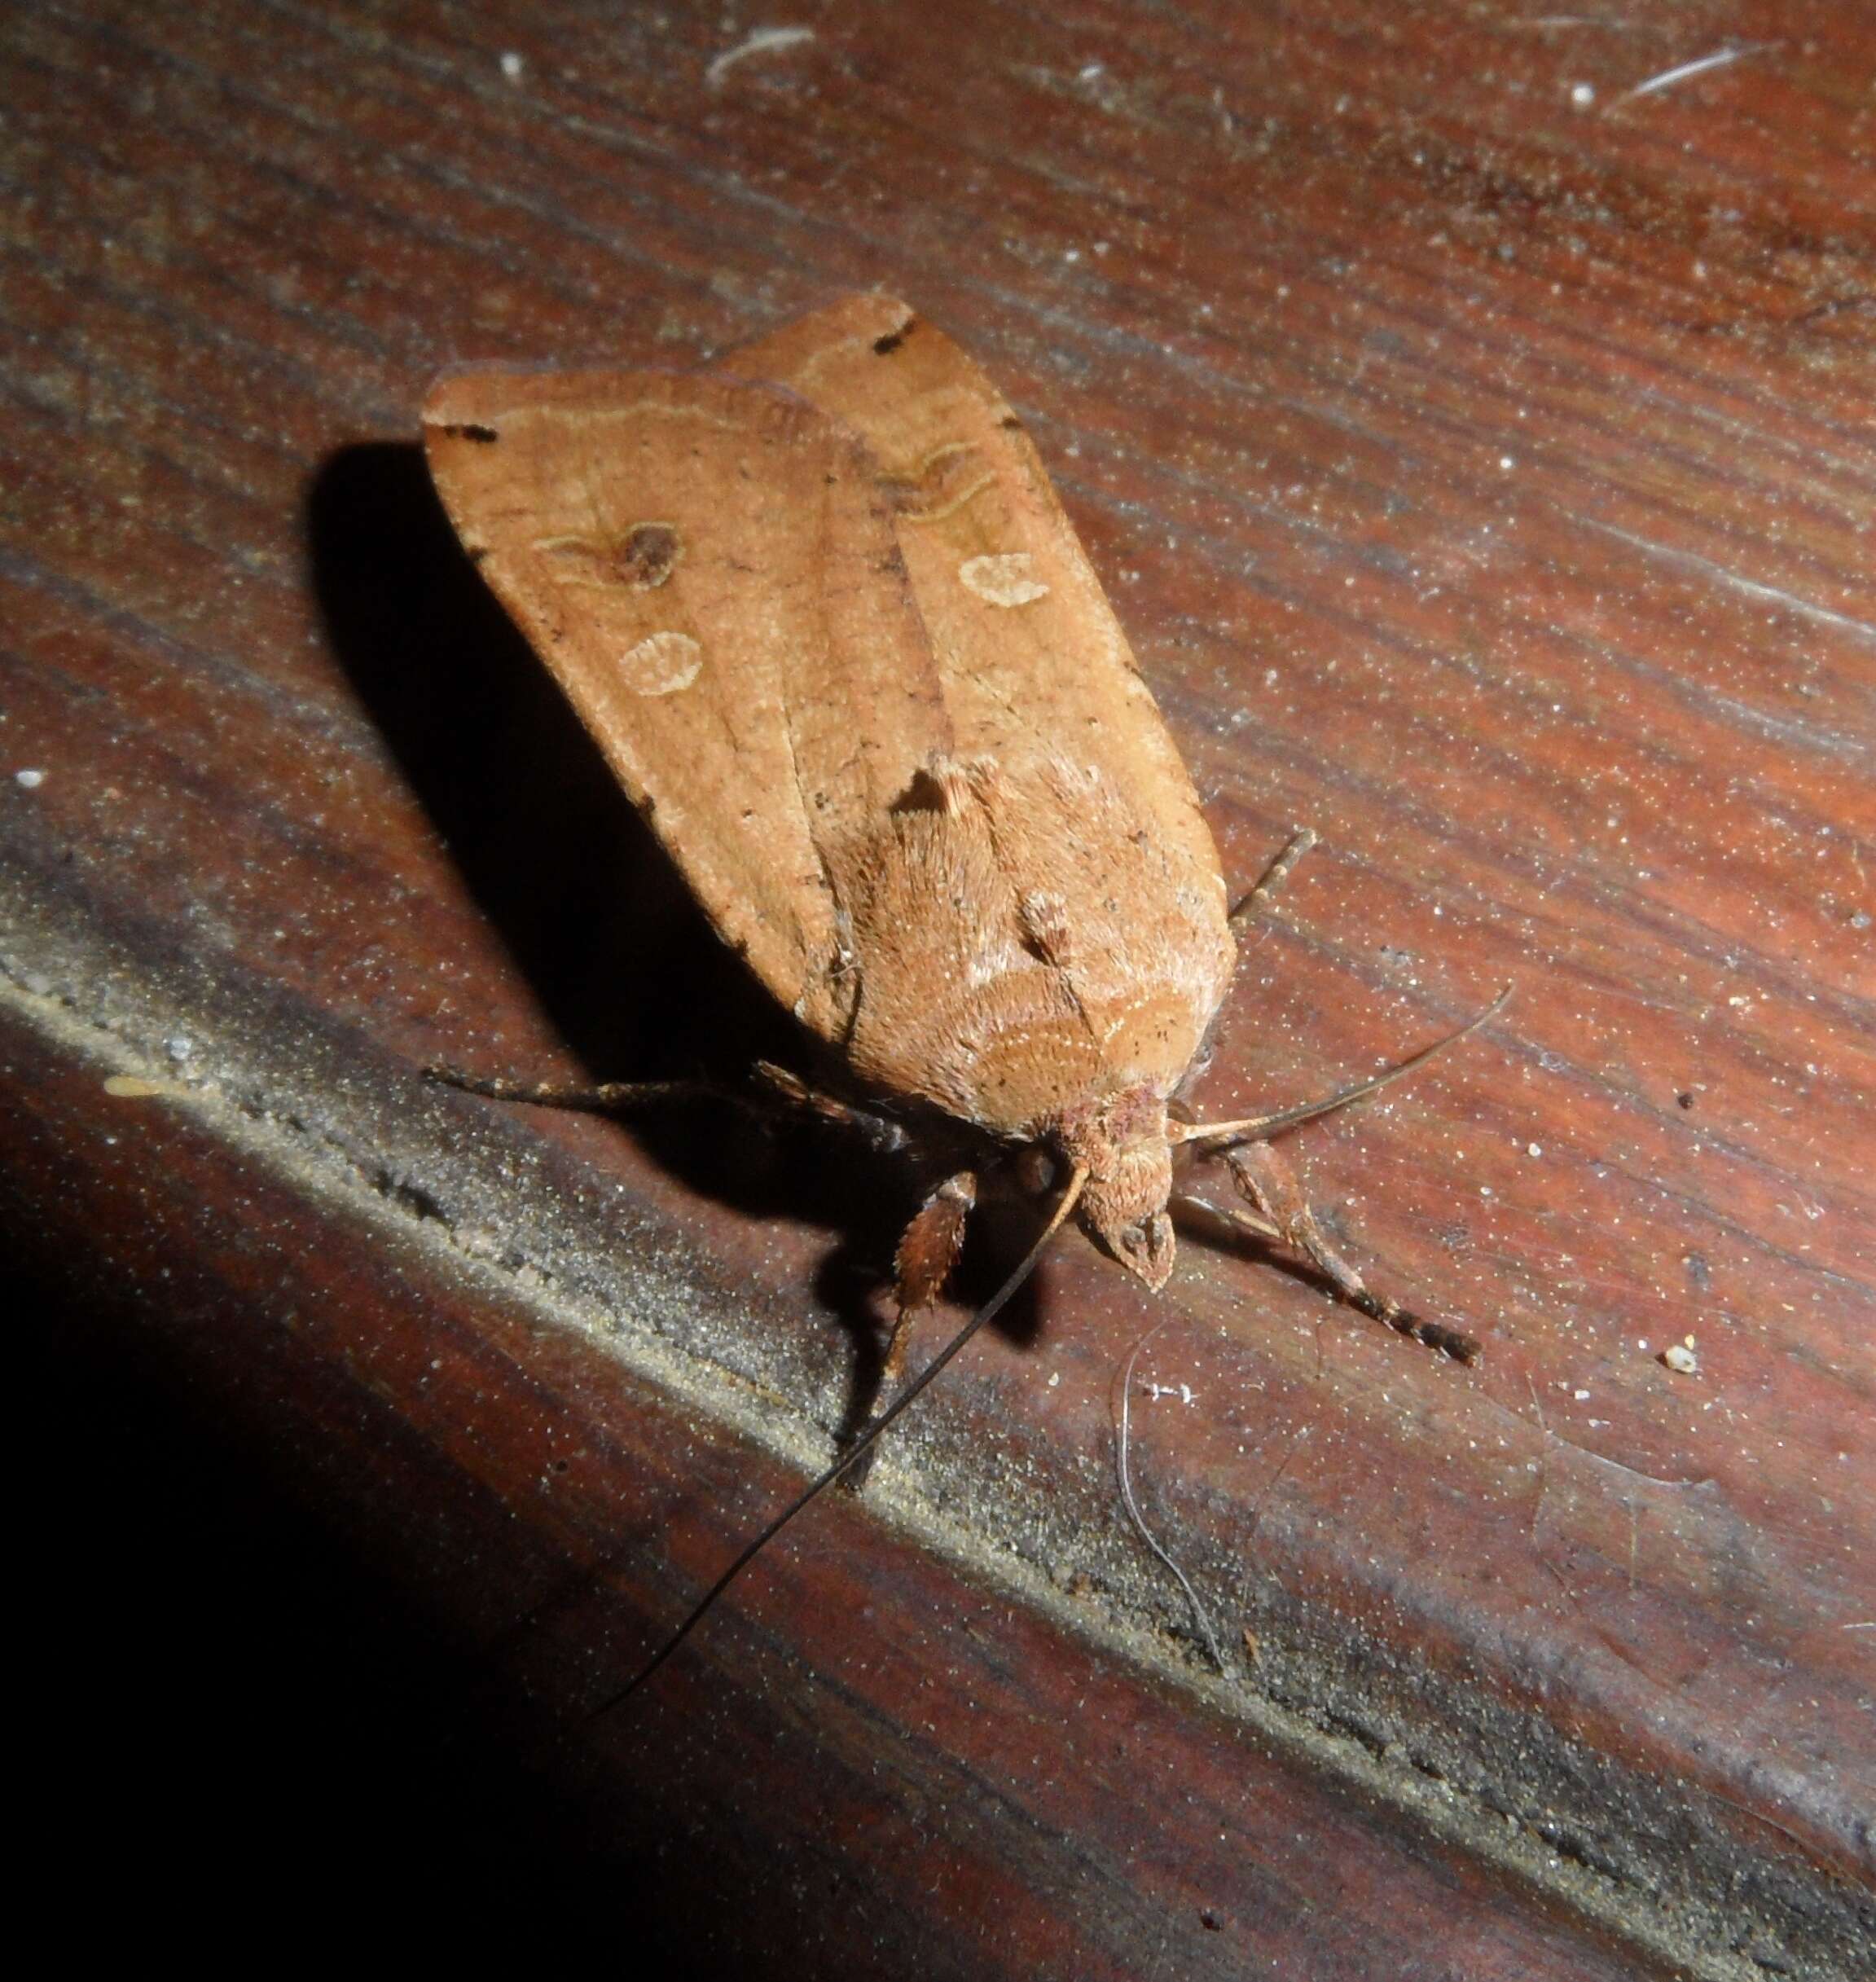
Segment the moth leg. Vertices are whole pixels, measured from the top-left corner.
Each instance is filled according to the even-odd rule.
[[[859,1135],[882,1153],[894,1153],[909,1147],[911,1138],[903,1125],[888,1115],[809,1085],[789,1070],[770,1061],[758,1061],[753,1070],[765,1098],[773,1105],[797,1114],[804,1114]]]
[[[749,1104],[749,1096],[736,1089],[705,1080],[670,1080],[635,1083],[613,1082],[582,1087],[527,1083],[507,1079],[484,1077],[444,1066],[428,1066],[423,1070],[425,1079],[489,1099],[576,1110],[618,1113],[647,1105],[710,1100]]]
[[[1226,1152],[1225,1160],[1237,1186],[1262,1219],[1268,1221],[1285,1242],[1310,1260],[1357,1310],[1456,1360],[1470,1363],[1480,1355],[1480,1344],[1469,1335],[1417,1316],[1390,1299],[1372,1293],[1355,1268],[1333,1248],[1316,1218],[1290,1167],[1275,1149],[1265,1143],[1250,1143]]]
[[[1283,1230],[1270,1220],[1232,1206],[1218,1205],[1194,1193],[1175,1190],[1169,1200],[1169,1209],[1186,1229],[1215,1238],[1220,1228],[1263,1241],[1285,1244]]]
[[[1311,828],[1293,828],[1290,836],[1257,882],[1230,914],[1229,921],[1234,932],[1240,933],[1264,913],[1271,901],[1301,859],[1318,842],[1320,837]]]
[[[1228,924],[1234,936],[1241,938],[1268,913],[1270,903],[1298,863],[1320,837],[1309,827],[1296,827],[1259,879],[1229,914]],[[1175,1096],[1190,1092],[1202,1082],[1210,1065],[1224,1009],[1222,1004],[1205,1038],[1175,1090]],[[1239,948],[1233,979],[1242,975],[1251,951],[1248,945]]]
[[[965,1170],[945,1179],[928,1196],[900,1238],[894,1260],[894,1297],[897,1316],[881,1370],[880,1387],[882,1396],[897,1391],[903,1379],[914,1318],[936,1303],[961,1252],[969,1218],[976,1203],[978,1181],[973,1173]]]
[[[896,1317],[881,1370],[876,1392],[876,1407],[888,1406],[900,1391],[916,1319],[936,1303],[961,1251],[969,1218],[976,1203],[978,1181],[973,1172],[964,1170],[946,1179],[931,1191],[903,1233],[894,1261]],[[845,1476],[850,1489],[857,1491],[870,1470],[873,1454],[865,1454]],[[868,1426],[861,1425],[853,1436],[863,1436]]]
[[[767,1062],[755,1064],[756,1085],[741,1086],[698,1079],[642,1082],[615,1082],[578,1088],[478,1076],[445,1066],[426,1067],[426,1079],[487,1098],[578,1111],[622,1114],[664,1105],[727,1104],[758,1115],[808,1115],[860,1133],[879,1151],[892,1153],[905,1147],[909,1139],[903,1126],[891,1118],[815,1089],[782,1068]]]

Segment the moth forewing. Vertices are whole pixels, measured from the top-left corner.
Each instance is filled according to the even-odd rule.
[[[444,377],[425,406],[424,429],[434,479],[469,552],[549,667],[723,935],[778,997],[824,1039],[838,1035],[851,999],[845,925],[822,854],[828,837],[884,812],[923,763],[950,745],[940,683],[898,558],[893,525],[870,453],[854,433],[791,394],[706,375],[471,371]]]
[[[733,375],[469,371],[442,380],[424,415],[434,475],[464,540],[562,685],[723,934],[805,1025],[842,1053],[859,1084],[885,1099],[925,1103],[1004,1141],[1045,1140],[1088,1170],[1083,1221],[1154,1285],[1171,1265],[1165,1101],[1187,1070],[1224,995],[1233,957],[1222,872],[1188,777],[1021,424],[969,359],[890,297],[856,297],[729,360]]]
[[[727,368],[782,384],[861,433],[874,452],[893,502],[907,569],[944,682],[960,758],[989,757],[1005,767],[1054,758],[1122,795],[1131,826],[1147,835],[1130,859],[1125,842],[1102,833],[1115,820],[1059,820],[1039,806],[1021,815],[1031,828],[1023,861],[1049,863],[1066,839],[1104,885],[1075,907],[1074,922],[1088,947],[1149,950],[1157,939],[1156,912],[1171,903],[1219,995],[1230,965],[1225,886],[1215,845],[1184,764],[1140,675],[1124,634],[1023,425],[982,370],[948,337],[889,295],[854,296],[730,355]]]

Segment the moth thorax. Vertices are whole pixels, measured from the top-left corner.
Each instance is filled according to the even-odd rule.
[[[1173,1183],[1164,1097],[1144,1083],[1102,1100],[1082,1103],[1062,1115],[1054,1137],[1069,1162],[1086,1167],[1088,1178],[1079,1206],[1081,1220],[1105,1248],[1153,1290],[1164,1285],[1173,1264],[1175,1243],[1168,1205]]]

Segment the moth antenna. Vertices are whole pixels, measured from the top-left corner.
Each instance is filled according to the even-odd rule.
[[[745,1547],[637,1674],[595,1709],[588,1719],[595,1721],[610,1712],[646,1683],[685,1641],[740,1572],[798,1514],[856,1464],[984,1325],[995,1318],[1030,1277],[1043,1253],[1074,1208],[1088,1178],[1086,1167],[1075,1167],[1046,1226],[1021,1263],[991,1297],[951,1338],[929,1365],[831,1466],[826,1469]]]
[[[1507,986],[1491,1004],[1470,1021],[1375,1076],[1334,1092],[1322,1100],[1259,1117],[1213,1123],[1169,1124],[1168,1140],[1175,1144],[1229,1140],[1246,1140],[1269,1135],[1339,1110],[1399,1080],[1436,1055],[1463,1041],[1500,1013],[1511,999],[1513,987]]]

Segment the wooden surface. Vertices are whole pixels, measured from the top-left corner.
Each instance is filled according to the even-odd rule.
[[[209,1853],[285,1905],[410,1864],[409,1913],[623,1918],[673,1973],[1493,1977],[1855,1973],[1873,1916],[1876,861],[1876,19],[1852,5],[1640,7],[1607,16],[1373,3],[1328,10],[820,7],[780,46],[720,9],[46,6],[8,14],[0,842],[0,1216],[53,1376],[61,1466],[51,1671],[90,1786],[149,1818],[151,1894]],[[858,286],[903,293],[985,361],[1034,430],[1192,765],[1231,875],[1250,881],[1295,822],[1323,834],[1249,959],[1202,1098],[1232,1114],[1306,1097],[1423,1042],[1514,983],[1512,1009],[1408,1087],[1292,1140],[1318,1204],[1375,1280],[1485,1343],[1470,1371],[1385,1334],[1277,1260],[1193,1243],[1158,1302],[1077,1239],[1062,1244],[1012,1329],[972,1347],[868,1485],[816,1509],[629,1711],[585,1721],[809,1465],[865,1389],[901,1185],[833,1139],[751,1137],[733,1115],[627,1127],[504,1110],[419,1082],[435,1057],[531,1077],[733,1070],[790,1037],[718,948],[450,542],[411,444],[427,380],[459,358],[687,365]],[[1229,1668],[1211,1677],[1185,1598],[1125,1517],[1114,1483],[1118,1382],[1136,1346],[1129,1457],[1141,1510],[1194,1584]],[[991,1280],[1023,1224],[988,1220],[966,1280]],[[104,1732],[126,1688],[152,1711],[136,1739]]]

